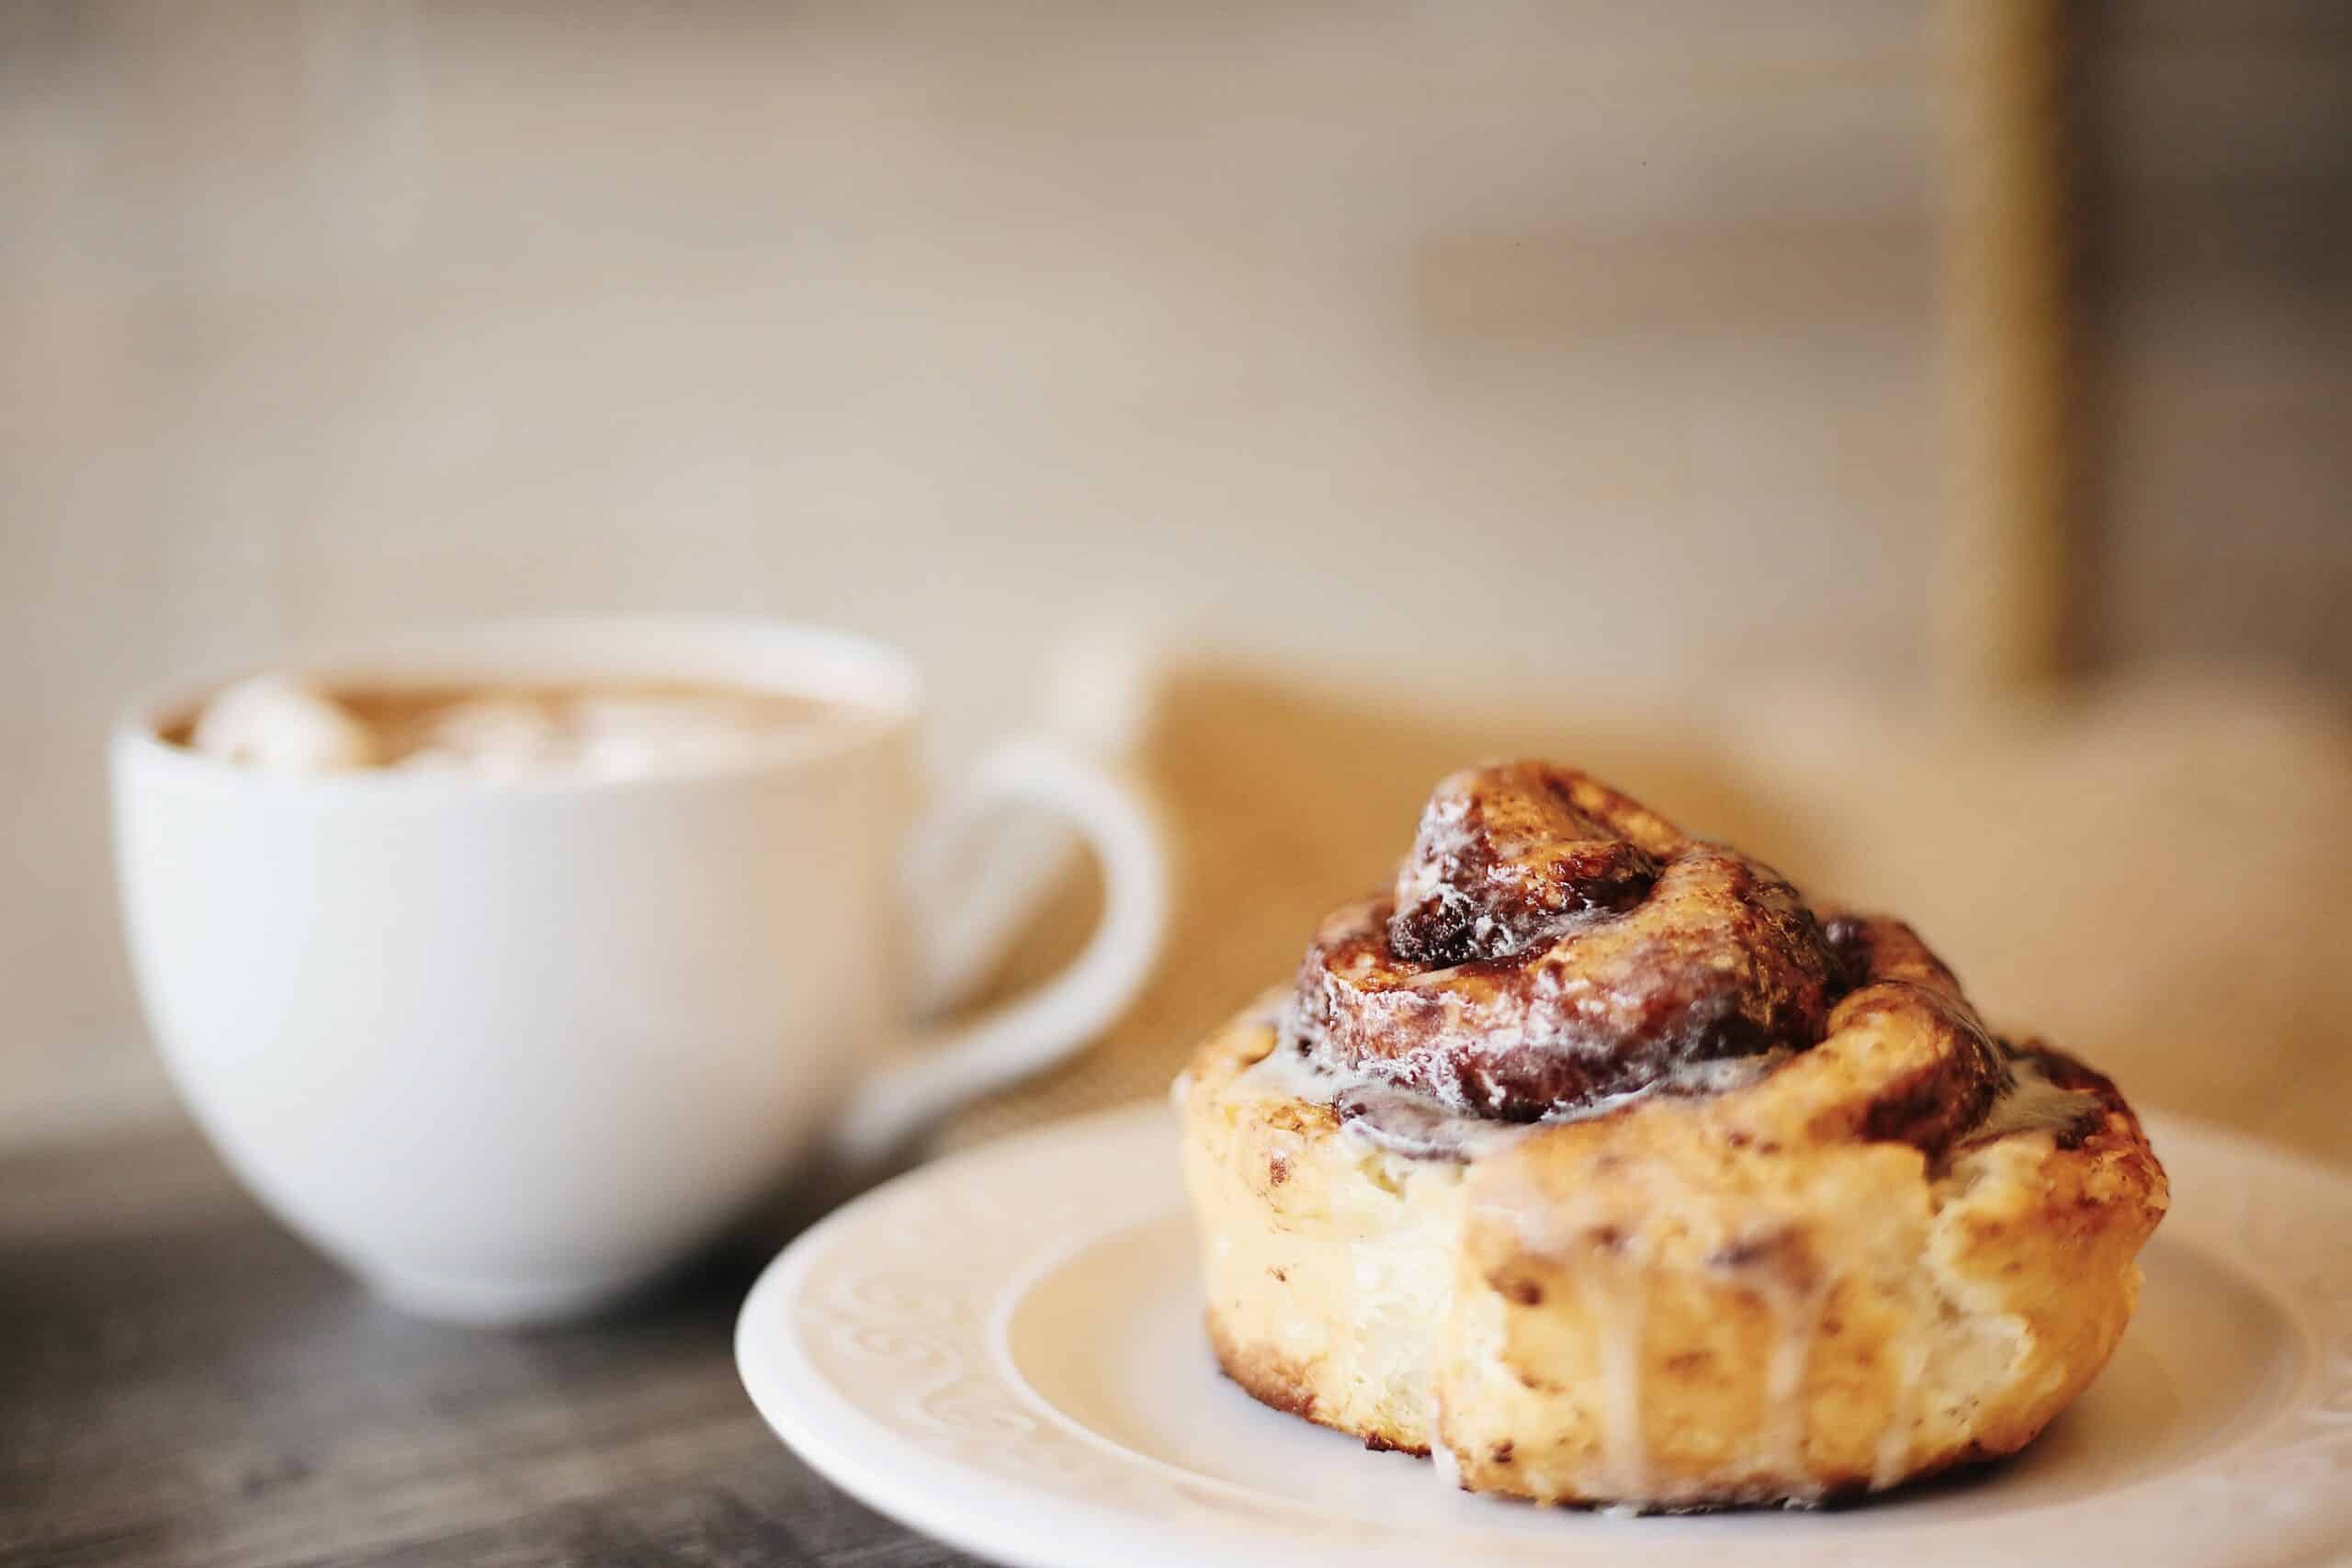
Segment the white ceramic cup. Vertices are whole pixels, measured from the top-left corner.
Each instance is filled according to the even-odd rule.
[[[1148,817],[1135,798],[1079,757],[1039,741],[1007,744],[934,816],[918,818],[918,682],[907,660],[883,647],[831,633],[760,623],[624,621],[498,625],[398,633],[278,667],[335,683],[680,679],[810,694],[842,711],[747,761],[617,779],[551,773],[498,782],[387,771],[292,775],[243,769],[164,739],[217,684],[145,703],[120,722],[110,744],[117,847],[130,953],[155,1037],[187,1103],[228,1162],[268,1209],[394,1302],[427,1316],[484,1323],[548,1320],[592,1311],[676,1262],[829,1142],[851,1158],[876,1153],[957,1103],[1060,1059],[1107,1025],[1146,977],[1164,926],[1167,873]],[[1093,844],[1105,883],[1104,914],[1089,945],[1058,977],[952,1039],[913,1041],[919,1000],[955,993],[999,953],[1027,901],[997,887],[943,909],[944,869],[993,810],[1017,801],[1055,809]]]

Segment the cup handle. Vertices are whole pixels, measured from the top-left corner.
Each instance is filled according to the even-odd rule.
[[[920,829],[909,850],[910,886],[921,890],[940,885],[945,867],[984,820],[1008,804],[1046,807],[1066,819],[1095,849],[1105,892],[1101,920],[1086,947],[1065,970],[1038,988],[961,1028],[920,1039],[906,1058],[871,1075],[855,1091],[834,1135],[836,1154],[857,1164],[882,1157],[920,1129],[968,1100],[1061,1061],[1106,1028],[1142,986],[1160,948],[1168,915],[1169,871],[1159,830],[1143,803],[1102,770],[1057,744],[1023,739],[990,751],[967,786]],[[967,987],[997,957],[1028,900],[1018,878],[999,876],[976,888],[973,903],[923,934],[922,990],[935,1002]]]

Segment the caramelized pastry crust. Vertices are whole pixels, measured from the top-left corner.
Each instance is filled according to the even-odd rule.
[[[1947,968],[1899,921],[1813,909],[1770,868],[1680,830],[1613,790],[1570,771],[1526,762],[1456,774],[1438,786],[1393,894],[1341,908],[1317,931],[1294,988],[1268,996],[1204,1044],[1177,1089],[1218,1359],[1257,1398],[1382,1446],[1439,1455],[1463,1486],[1545,1501],[1680,1507],[1797,1500],[1871,1490],[2026,1444],[2104,1365],[2131,1314],[2139,1278],[2133,1258],[2164,1213],[2165,1180],[2132,1114],[2109,1081],[2057,1053],[1994,1039]]]

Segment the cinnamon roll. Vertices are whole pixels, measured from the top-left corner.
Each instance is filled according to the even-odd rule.
[[[1258,1399],[1381,1447],[1432,1455],[1461,1487],[1547,1502],[1679,1508],[1825,1500],[2013,1451],[2030,1441],[2106,1364],[2134,1308],[2138,1251],[2165,1210],[2165,1178],[2133,1114],[2109,1080],[2054,1050],[1991,1034],[1946,966],[1900,921],[1811,907],[1778,873],[1570,770],[1523,761],[1457,773],[1437,786],[1392,891],[1335,911],[1316,933],[1294,986],[1266,995],[1201,1045],[1175,1088],[1207,1283],[1209,1336],[1225,1371]]]

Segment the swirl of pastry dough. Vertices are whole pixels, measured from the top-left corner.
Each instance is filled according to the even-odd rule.
[[[1844,1023],[1893,1016],[1912,1050],[1888,1069],[1890,1102],[1871,1112],[1884,1135],[1934,1143],[1978,1118],[2007,1077],[2002,1059],[1948,971],[1899,922],[1847,918],[1822,922],[1778,872],[1724,845],[1694,838],[1623,795],[1576,771],[1523,761],[1457,773],[1438,784],[1392,894],[1343,907],[1323,923],[1301,969],[1293,1015],[1301,1045],[1324,1065],[1430,1094],[1458,1111],[1501,1121],[1537,1121],[1643,1089],[1702,1090],[1735,1079],[1722,1066],[1767,1067],[1810,1048]]]

